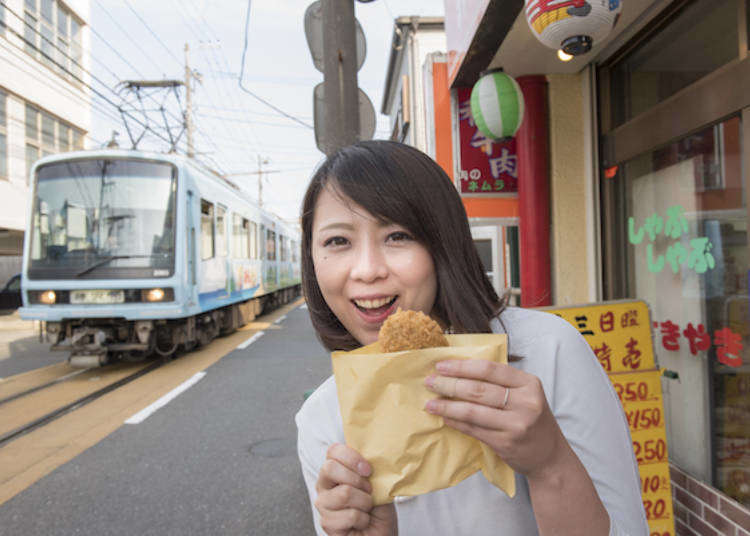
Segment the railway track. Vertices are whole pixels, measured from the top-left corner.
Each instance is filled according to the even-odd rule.
[[[40,415],[33,415],[32,418],[20,425],[14,426],[13,413],[22,409],[21,403],[30,403],[27,397],[39,396],[48,390],[77,378],[79,379],[87,373],[95,373],[102,374],[103,369],[82,369],[0,399],[0,447],[83,406],[90,403],[112,391],[127,384],[164,365],[168,360],[160,360],[151,362],[131,373],[110,382],[97,390],[86,392],[85,388],[78,389],[86,394],[78,396],[74,392],[72,399],[62,404],[44,412]],[[117,372],[116,369],[110,369],[109,373]]]

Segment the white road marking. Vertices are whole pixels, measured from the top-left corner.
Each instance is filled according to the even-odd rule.
[[[207,374],[204,372],[198,372],[192,377],[147,407],[135,414],[125,421],[126,424],[138,424],[142,422],[152,414],[202,379]]]
[[[286,315],[283,315],[277,319],[274,323],[277,324],[281,323],[282,321],[286,319]]]
[[[236,349],[245,349],[254,342],[261,337],[264,333],[264,331],[260,331],[236,347]]]

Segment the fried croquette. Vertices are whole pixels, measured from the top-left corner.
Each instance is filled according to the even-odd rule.
[[[408,310],[403,311],[399,309],[385,320],[379,331],[379,342],[383,352],[393,352],[429,348],[449,345],[440,326],[431,318],[421,312]]]

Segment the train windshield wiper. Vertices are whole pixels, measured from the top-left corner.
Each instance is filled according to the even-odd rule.
[[[87,267],[83,270],[75,274],[75,277],[79,277],[88,273],[99,267],[109,263],[114,260],[122,259],[139,258],[150,257],[150,255],[112,255],[102,259]]]

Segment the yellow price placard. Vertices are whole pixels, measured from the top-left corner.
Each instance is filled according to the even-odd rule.
[[[615,301],[596,304],[561,308],[542,308],[547,312],[560,316],[576,327],[588,342],[607,373],[643,371],[655,369],[655,364],[651,332],[651,322],[647,304],[642,301]]]
[[[648,402],[655,403],[661,403],[662,399],[661,376],[661,372],[657,370],[642,372],[618,374],[611,374],[609,377],[619,397],[621,402],[626,409],[630,404]]]
[[[622,405],[629,424],[634,453],[638,462],[641,481],[641,491],[644,508],[649,525],[649,536],[674,536],[674,526],[661,381],[661,372],[657,369],[653,349],[650,314],[647,304],[642,301],[616,301],[562,308],[542,308],[546,311],[558,315],[576,327],[590,345],[599,362],[608,374]]]

